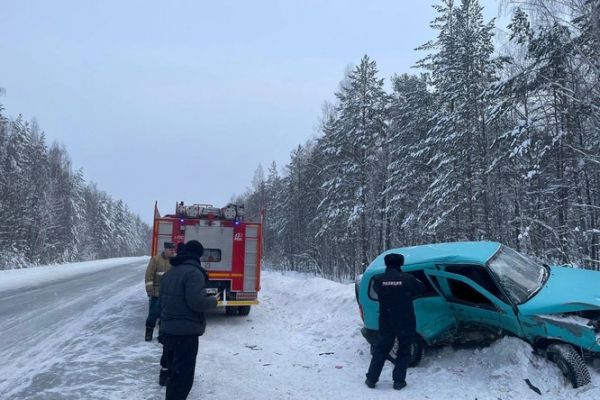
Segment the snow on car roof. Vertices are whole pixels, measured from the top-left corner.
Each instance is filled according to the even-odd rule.
[[[384,256],[390,253],[398,253],[403,255],[405,260],[403,269],[410,270],[410,266],[431,262],[447,262],[468,263],[485,264],[497,251],[500,248],[501,244],[497,242],[480,241],[476,242],[466,242],[461,242],[439,243],[391,249],[381,254],[369,265],[369,269],[373,268],[377,269],[384,268]]]

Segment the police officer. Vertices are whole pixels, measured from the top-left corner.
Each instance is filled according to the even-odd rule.
[[[367,374],[365,384],[370,388],[374,388],[378,380],[387,357],[397,338],[399,344],[395,366],[393,371],[394,389],[399,390],[406,386],[406,372],[410,359],[410,346],[416,338],[416,321],[413,303],[414,297],[424,293],[425,289],[422,283],[410,274],[401,272],[401,267],[404,263],[403,254],[389,253],[384,258],[386,269],[384,273],[377,275],[373,278],[373,288],[378,296],[380,310],[378,338]]]

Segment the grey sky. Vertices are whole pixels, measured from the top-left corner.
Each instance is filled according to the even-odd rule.
[[[249,186],[258,163],[267,168],[273,159],[282,167],[289,159],[290,150],[313,135],[323,101],[331,100],[347,64],[357,63],[365,53],[377,61],[382,78],[407,71],[423,55],[412,50],[436,35],[429,27],[435,1],[276,0],[260,1],[60,1],[0,0],[0,84],[7,92],[0,100],[12,118],[21,112],[28,119],[35,117],[50,141],[57,140],[65,144],[76,168],[83,167],[86,179],[97,182],[99,187],[127,204],[146,221],[151,222],[154,200],[158,200],[162,213],[172,212],[176,201],[207,202],[220,206]],[[498,13],[497,0],[484,0],[487,20]]]

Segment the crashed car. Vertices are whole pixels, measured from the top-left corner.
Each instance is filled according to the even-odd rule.
[[[590,375],[584,360],[600,356],[600,272],[564,266],[549,266],[540,263],[504,245],[494,242],[454,242],[393,249],[380,254],[356,280],[356,297],[364,324],[363,335],[372,346],[377,340],[379,305],[372,278],[385,270],[384,255],[391,253],[401,253],[406,260],[402,270],[416,277],[426,286],[426,292],[414,300],[418,337],[411,347],[412,367],[420,361],[427,346],[454,344],[486,344],[505,335],[516,336],[530,343],[536,351],[555,362],[574,387],[582,386],[590,382]],[[391,360],[395,359],[395,348],[390,353]]]

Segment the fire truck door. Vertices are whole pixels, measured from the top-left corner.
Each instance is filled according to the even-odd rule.
[[[246,228],[245,253],[244,262],[244,274],[243,291],[255,291],[257,286],[257,273],[258,251],[259,242],[258,235],[259,233],[258,226],[248,225]]]

